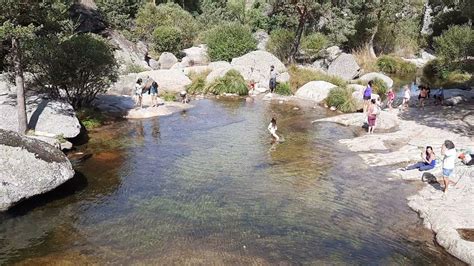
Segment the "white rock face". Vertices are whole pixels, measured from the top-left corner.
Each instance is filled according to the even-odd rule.
[[[171,69],[167,70],[158,70],[142,72],[138,74],[139,77],[146,78],[147,76],[151,78],[158,83],[160,90],[174,92],[179,92],[186,89],[184,88],[188,85],[191,84],[191,80],[185,75],[183,71],[175,69]]]
[[[207,66],[194,66],[190,67],[187,67],[183,69],[184,74],[187,75],[191,74],[192,73],[197,73],[195,74],[203,73],[207,71],[210,71],[210,68]]]
[[[258,50],[266,51],[266,46],[268,42],[269,38],[269,34],[267,32],[260,30],[253,34],[253,36],[257,41],[258,42],[257,47]]]
[[[147,52],[147,48],[143,43],[139,44],[135,44],[126,39],[123,35],[116,31],[109,31],[108,34],[110,38],[110,41],[115,48],[114,53],[115,58],[116,58],[118,63],[121,64],[121,69],[125,69],[127,65],[136,65],[149,69],[151,69],[145,61],[145,56]]]
[[[181,63],[181,67],[186,67],[198,65],[206,65],[210,62],[209,57],[207,53],[207,46],[203,44],[199,45],[199,46],[186,49],[183,50],[186,56],[182,59]]]
[[[351,54],[342,53],[330,64],[327,72],[328,74],[337,76],[347,81],[347,80],[351,80],[356,77],[359,73],[360,69],[360,67],[357,63],[355,57]]]
[[[27,98],[27,110],[28,124],[29,128],[39,132],[46,133],[55,136],[59,136],[61,135],[66,138],[75,138],[80,132],[81,126],[77,118],[74,110],[70,104],[64,102],[48,100],[37,96],[32,96]],[[6,130],[17,131],[18,128],[17,115],[16,99],[7,98],[0,106],[0,128]]]
[[[129,73],[131,74],[123,75],[119,76],[118,80],[109,88],[107,92],[108,94],[123,95],[132,95],[133,89],[134,89],[134,85],[136,82],[138,78],[138,74],[136,73]]]
[[[312,81],[299,88],[297,91],[295,95],[297,97],[303,99],[311,100],[317,102],[321,102],[328,96],[329,90],[338,86],[325,81]]]
[[[224,68],[231,67],[231,64],[229,62],[225,61],[215,61],[217,62],[212,62],[208,65],[209,69],[214,70],[220,68]]]
[[[4,211],[15,204],[30,197],[47,192],[59,186],[74,176],[74,171],[70,162],[61,151],[42,141],[19,135],[17,133],[0,129],[0,166],[0,201],[0,211]]]
[[[161,54],[158,61],[159,67],[161,69],[169,69],[175,64],[179,61],[178,60],[174,54],[167,52],[165,52]]]
[[[393,85],[393,80],[389,77],[383,74],[374,72],[369,73],[362,75],[359,79],[367,82],[376,78],[380,79],[384,81],[388,88],[391,88]]]
[[[4,74],[0,74],[0,95],[6,95],[14,92],[15,86],[9,79],[7,74],[5,72]]]
[[[328,48],[325,51],[324,55],[326,59],[330,62],[331,62],[337,58],[342,52],[342,50],[337,46],[332,46]]]

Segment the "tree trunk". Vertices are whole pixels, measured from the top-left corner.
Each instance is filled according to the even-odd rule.
[[[22,65],[21,58],[21,53],[19,40],[12,38],[13,61],[14,63],[15,79],[17,91],[18,125],[18,132],[21,134],[25,134],[28,128],[27,125],[27,121],[26,106],[24,90],[24,81]]]
[[[304,27],[306,22],[306,18],[305,16],[301,18],[300,18],[298,26],[296,33],[295,39],[290,53],[290,57],[289,59],[290,63],[294,63],[295,61],[296,54],[298,53],[299,48]]]
[[[369,53],[372,58],[376,58],[376,54],[374,48],[374,39],[378,29],[378,26],[376,26],[373,33],[372,33],[368,43],[367,44],[367,48]]]

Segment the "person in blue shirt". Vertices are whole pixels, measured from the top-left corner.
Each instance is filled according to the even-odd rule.
[[[425,153],[422,152],[421,155],[422,161],[417,163],[413,165],[408,166],[402,169],[403,170],[410,170],[417,169],[420,171],[425,171],[433,169],[436,165],[436,157],[432,147],[427,145]]]

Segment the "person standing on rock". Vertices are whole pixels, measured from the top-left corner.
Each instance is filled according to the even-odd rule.
[[[141,109],[142,107],[142,98],[144,85],[142,79],[140,78],[139,77],[135,85],[134,95],[135,101],[136,106],[140,106]]]
[[[411,97],[410,89],[407,84],[406,86],[405,84],[404,88],[404,92],[403,101],[401,107],[400,106],[401,111],[402,111],[406,110],[409,106],[409,102]]]
[[[279,137],[276,133],[277,129],[276,120],[277,119],[273,118],[272,117],[271,122],[268,126],[268,129],[274,140],[274,141],[278,142],[280,138]]]
[[[367,110],[368,124],[368,132],[369,134],[373,134],[374,132],[376,121],[377,116],[379,113],[380,108],[377,104],[376,100],[374,99],[372,99]]]
[[[387,104],[389,108],[389,110],[392,110],[393,109],[392,105],[395,98],[395,95],[392,88],[390,88],[387,94]]]
[[[448,140],[445,140],[444,144],[442,146],[441,150],[441,154],[443,157],[443,164],[442,169],[443,173],[444,193],[447,193],[447,191],[450,181],[449,179],[452,175],[454,170],[456,157],[456,153],[455,146],[452,141]]]
[[[157,105],[157,101],[158,89],[158,85],[156,81],[153,81],[152,85],[151,86],[149,91],[151,96],[151,103],[152,107],[158,106]]]
[[[425,86],[421,85],[418,87],[420,90],[418,98],[419,102],[419,106],[418,107],[423,109],[424,110],[425,101],[428,96],[428,90]]]
[[[271,65],[270,70],[270,79],[269,84],[270,92],[273,93],[276,88],[277,82],[277,77],[279,74],[275,69],[274,65]]]
[[[372,86],[373,82],[374,81],[370,80],[365,90],[364,91],[363,98],[364,102],[363,111],[366,112],[370,104],[372,92]]]

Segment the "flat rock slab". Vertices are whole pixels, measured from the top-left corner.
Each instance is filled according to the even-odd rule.
[[[71,164],[64,154],[59,150],[45,142],[17,134],[17,133],[0,129],[0,166],[0,201],[0,211],[6,210],[10,207],[23,200],[39,194],[47,192],[59,186],[74,176],[74,171]]]

